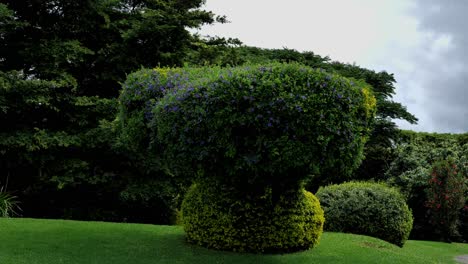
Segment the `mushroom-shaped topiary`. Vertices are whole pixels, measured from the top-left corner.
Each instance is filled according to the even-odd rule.
[[[269,64],[271,65],[230,68],[191,68],[155,70],[157,77],[150,87],[156,91],[164,90],[165,96],[155,101],[149,125],[153,137],[152,142],[157,144],[167,169],[175,174],[193,178],[197,184],[187,194],[183,209],[184,222],[189,240],[209,247],[256,252],[273,251],[288,251],[310,247],[318,242],[323,222],[322,212],[313,195],[303,193],[302,184],[314,175],[326,175],[327,170],[345,175],[350,174],[359,164],[362,158],[362,151],[375,111],[375,100],[369,86],[364,83],[347,79],[324,71],[296,64]],[[263,240],[249,236],[256,236],[266,230],[279,235],[280,241],[271,238]],[[205,230],[197,221],[211,216],[213,220]],[[284,234],[289,232],[298,239],[285,239]],[[132,98],[147,91],[131,91]],[[231,241],[250,241],[245,245],[239,245]],[[279,220],[288,226],[278,227]],[[311,229],[309,219],[315,219]],[[258,215],[259,223],[253,221]],[[215,225],[224,231],[218,232]],[[131,100],[125,103],[133,105]],[[125,99],[126,91],[121,98]],[[251,232],[260,229],[264,231]]]

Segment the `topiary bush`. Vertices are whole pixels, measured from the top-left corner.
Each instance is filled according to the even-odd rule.
[[[240,197],[241,193],[233,187],[219,188],[219,184],[212,182],[207,181],[194,184],[189,190],[182,205],[183,222],[189,242],[214,249],[255,252],[288,252],[307,249],[317,244],[322,233],[324,218],[318,199],[311,193],[304,190],[288,192],[281,195],[277,202],[273,202],[271,188],[267,188],[261,197]]]
[[[256,66],[232,68],[177,69],[165,73],[166,79],[161,78],[158,87],[176,87],[154,105],[151,128],[157,135],[158,142],[163,145],[162,152],[167,164],[173,170],[189,167],[201,178],[215,178],[229,185],[248,186],[259,186],[262,193],[264,185],[274,185],[273,190],[290,188],[314,175],[331,170],[343,176],[349,174],[358,166],[362,159],[362,150],[368,134],[375,111],[375,99],[372,95],[371,88],[363,83],[351,80],[317,69],[310,68],[296,64],[273,64],[264,67]]]
[[[399,193],[397,189],[389,187],[381,183],[359,182],[349,182],[343,184],[321,187],[316,194],[320,201],[325,213],[326,220],[324,230],[338,232],[346,232],[371,236],[379,238],[399,246],[403,246],[409,236],[413,222],[412,214],[405,202],[404,197]]]
[[[347,79],[324,71],[297,64],[272,64],[264,66],[251,66],[232,68],[212,67],[144,70],[130,78],[120,96],[121,110],[119,117],[123,128],[121,143],[133,146],[148,146],[144,151],[161,161],[161,169],[171,177],[194,180],[195,184],[185,198],[182,208],[182,217],[188,240],[208,247],[229,250],[256,252],[279,252],[299,250],[315,246],[320,236],[323,218],[318,204],[310,194],[305,194],[302,187],[305,182],[315,176],[325,175],[329,170],[346,176],[359,165],[362,158],[362,149],[370,130],[375,112],[375,99],[369,86],[364,83]],[[128,124],[132,124],[131,119],[135,123],[134,127],[124,128]]]
[[[129,221],[147,222],[163,224],[173,224],[177,216],[177,208],[181,205],[183,194],[191,183],[191,178],[173,177],[164,167],[160,159],[159,144],[153,140],[154,137],[149,125],[153,117],[152,109],[157,101],[173,88],[169,84],[162,86],[158,86],[167,77],[166,73],[168,69],[161,69],[145,69],[129,74],[123,84],[119,100],[119,111],[114,124],[117,136],[113,146],[114,150],[127,158],[128,164],[123,164],[128,171],[124,188],[120,189],[119,197],[124,207],[128,209]]]

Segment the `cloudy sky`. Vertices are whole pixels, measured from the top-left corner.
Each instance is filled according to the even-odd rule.
[[[467,25],[468,1],[462,0],[317,0],[248,0],[222,1],[208,0],[204,8],[220,15],[225,15],[232,23],[203,27],[200,32],[203,35],[219,36],[239,38],[246,45],[268,48],[280,48],[285,47],[303,51],[312,51],[317,54],[342,62],[355,63],[360,66],[378,71],[384,70],[394,74],[397,81],[395,100],[407,106],[408,110],[419,118],[419,125],[411,125],[405,122],[396,122],[401,128],[429,132],[448,132],[453,133],[468,132],[468,86],[468,54],[468,34]]]

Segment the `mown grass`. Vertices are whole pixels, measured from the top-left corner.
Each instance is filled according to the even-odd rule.
[[[165,226],[134,224],[125,224],[94,222],[81,222],[77,221],[0,218],[0,264],[54,264],[58,263],[111,264],[130,263],[134,264],[159,263],[263,263],[267,264],[286,263],[422,263],[456,263],[453,258],[458,255],[468,254],[468,244],[462,244],[454,243],[450,244],[424,241],[408,241],[403,249],[374,238],[356,235],[335,233],[324,233],[320,245],[313,249],[307,251],[282,255],[266,255],[240,254],[210,250],[186,244],[182,228],[178,226]]]

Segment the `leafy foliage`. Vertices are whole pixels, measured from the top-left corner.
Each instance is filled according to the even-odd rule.
[[[450,160],[443,160],[435,163],[432,168],[431,177],[429,181],[428,196],[429,199],[425,205],[430,208],[431,214],[430,222],[440,237],[446,241],[450,241],[450,238],[458,235],[458,228],[459,212],[464,206],[466,201],[465,194],[468,190],[468,180],[467,175],[462,175],[454,162]]]
[[[415,218],[414,223],[414,227],[410,237],[417,239],[444,239],[440,235],[435,233],[435,230],[428,221],[431,217],[431,213],[425,205],[428,200],[427,191],[430,187],[429,182],[431,178],[431,173],[433,165],[438,161],[448,159],[452,159],[459,169],[460,176],[466,179],[468,170],[468,145],[461,140],[464,136],[463,134],[458,135],[425,133],[418,133],[410,131],[403,131],[401,139],[397,145],[396,152],[397,156],[390,164],[389,168],[385,174],[388,183],[399,188],[406,198]],[[459,230],[465,240],[468,233],[465,225],[465,229]],[[461,218],[460,223],[465,223]],[[454,237],[450,239],[458,239]]]
[[[365,83],[346,79],[322,70],[315,70],[299,64],[269,64],[271,65],[230,68],[208,67],[146,70],[131,76],[119,99],[121,107],[120,122],[136,123],[141,129],[127,128],[123,125],[124,139],[142,146],[149,143],[149,151],[159,153],[165,167],[177,176],[195,180],[200,187],[194,187],[187,195],[182,206],[183,220],[189,239],[193,242],[213,248],[259,252],[268,251],[288,251],[306,248],[317,243],[323,221],[321,217],[311,217],[320,211],[318,203],[305,199],[301,185],[313,175],[317,176],[333,170],[338,175],[348,175],[359,165],[362,150],[374,116],[376,103],[371,90]],[[149,140],[137,132],[149,134]]]
[[[183,169],[197,173],[198,177],[217,178],[228,183],[245,188],[259,186],[261,192],[264,186],[273,186],[274,192],[295,187],[309,178],[312,173],[326,175],[326,172],[333,171],[335,175],[349,175],[359,164],[363,147],[375,109],[375,100],[368,86],[363,83],[349,80],[320,70],[316,70],[296,64],[271,64],[273,65],[232,68],[176,69],[168,72],[146,89],[160,89],[166,87],[176,87],[163,98],[156,102],[153,113],[154,117],[151,127],[160,142],[167,165],[174,170]]]
[[[315,68],[321,68],[341,75],[345,77],[362,80],[372,86],[377,102],[377,108],[375,120],[371,135],[366,145],[364,153],[365,157],[360,167],[351,178],[356,179],[382,179],[385,172],[391,162],[395,156],[395,151],[393,143],[399,138],[399,130],[392,119],[401,119],[413,124],[417,122],[417,118],[406,110],[406,107],[392,100],[395,90],[394,83],[396,82],[393,75],[386,72],[377,72],[354,65],[332,61],[327,57],[322,57],[312,52],[299,52],[295,50],[286,48],[280,49],[265,49],[239,45],[233,46],[226,42],[217,42],[216,44],[208,40],[211,45],[202,50],[194,50],[191,56],[194,57],[193,53],[197,54],[208,53],[217,57],[210,60],[212,63],[220,65],[240,65],[246,63],[265,64],[273,61],[284,62],[297,62]],[[346,179],[327,177],[326,178],[316,179],[308,188],[314,191],[320,185],[324,185],[330,183],[337,183]],[[200,65],[200,60],[193,60],[188,62],[196,65]],[[205,61],[201,64],[205,65],[209,62]]]
[[[402,247],[408,238],[412,227],[413,222],[412,215],[402,195],[395,189],[380,183],[360,182],[349,182],[343,184],[321,187],[316,194],[325,212],[326,222],[323,230],[341,232],[347,232],[372,236],[379,238]]]
[[[93,97],[79,97],[74,92],[74,84],[65,79],[57,79],[53,81],[42,80],[27,76],[23,73],[14,71],[6,73],[0,72],[0,106],[3,112],[0,116],[0,122],[5,125],[0,128],[0,139],[1,173],[10,179],[10,188],[14,190],[21,190],[25,215],[30,216],[46,216],[51,217],[56,215],[48,212],[58,210],[56,201],[65,200],[64,193],[78,186],[82,188],[101,186],[111,180],[115,174],[111,168],[111,159],[118,160],[107,151],[111,132],[103,125],[107,124],[98,120],[104,117],[106,112],[114,112],[116,107],[115,101]]]
[[[222,17],[216,17],[213,13],[200,10],[203,0],[179,1],[150,1],[118,0],[104,1],[96,0],[84,1],[52,0],[40,1],[28,0],[24,1],[6,0],[2,5],[9,20],[1,27],[3,47],[0,51],[0,57],[4,59],[0,70],[22,70],[27,74],[33,74],[39,78],[50,79],[66,75],[76,80],[79,92],[83,95],[95,95],[108,96],[117,95],[119,84],[125,78],[125,74],[142,66],[171,65],[181,65],[186,52],[192,41],[192,37],[186,28],[194,28],[206,23],[212,23],[216,20],[225,21]]]
[[[189,190],[182,205],[183,221],[188,241],[197,244],[211,248],[244,252],[287,252],[310,248],[318,244],[322,231],[324,220],[323,213],[318,200],[312,193],[303,190],[282,194],[278,201],[274,202],[271,188],[267,188],[261,196],[251,197],[240,196],[236,188],[225,186],[221,188],[219,184],[207,181],[194,184]]]
[[[10,194],[4,190],[4,187],[0,187],[0,217],[9,217],[17,215],[18,213],[21,209],[18,202],[17,197]]]
[[[197,41],[187,29],[225,19],[210,12],[200,10],[203,0],[177,1],[127,0],[89,1],[49,0],[40,1],[30,0],[20,1],[5,0],[0,5],[0,108],[2,125],[0,129],[0,176],[10,175],[10,188],[20,191],[25,216],[36,217],[84,219],[122,221],[145,221],[167,223],[175,188],[174,183],[159,172],[140,170],[139,164],[125,155],[128,151],[122,148],[112,148],[116,135],[112,122],[117,111],[116,97],[127,74],[143,66],[152,67],[159,65],[181,65],[192,42]],[[161,183],[156,184],[148,174],[163,175]],[[150,192],[148,187],[157,187],[156,191]],[[156,217],[151,211],[159,211]]]

